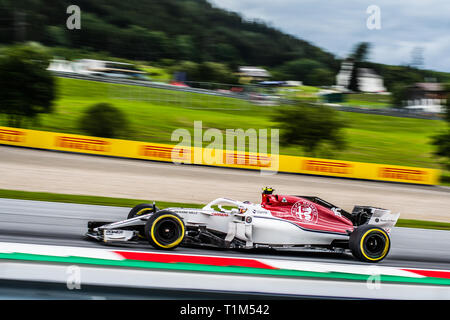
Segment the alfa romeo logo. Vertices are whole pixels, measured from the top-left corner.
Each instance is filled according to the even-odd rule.
[[[291,209],[291,213],[303,222],[310,223],[317,223],[318,217],[318,212],[315,206],[312,204],[308,202],[304,201],[298,201],[293,205]]]

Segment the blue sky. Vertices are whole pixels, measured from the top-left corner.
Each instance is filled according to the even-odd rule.
[[[450,72],[450,0],[375,0],[371,1],[361,0],[224,0],[208,0],[216,6],[239,13],[247,19],[260,19],[272,26],[285,32],[310,42],[340,57],[346,57],[352,50],[356,43],[366,41],[372,44],[369,60],[376,62],[396,65],[409,64],[412,60],[412,52],[415,47],[423,48],[423,56],[424,68],[442,71]],[[367,21],[370,15],[366,11],[371,4],[379,7],[380,13],[381,28],[371,30],[367,28]]]

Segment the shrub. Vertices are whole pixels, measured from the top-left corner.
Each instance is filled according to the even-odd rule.
[[[318,150],[326,145],[336,150],[343,150],[346,146],[346,142],[342,130],[347,126],[338,115],[337,111],[328,107],[320,106],[306,103],[302,103],[294,107],[286,107],[274,116],[274,120],[279,123],[281,128],[280,143],[287,146],[292,145],[298,145],[302,147],[308,155],[315,156]]]
[[[99,103],[88,108],[85,113],[80,119],[79,125],[81,130],[90,135],[95,136],[109,138],[116,138],[125,135],[129,126],[128,121],[122,111],[107,103]]]

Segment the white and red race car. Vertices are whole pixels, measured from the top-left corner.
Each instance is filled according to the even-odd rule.
[[[195,245],[225,248],[284,248],[299,247],[337,252],[351,251],[356,259],[367,262],[378,262],[385,258],[389,251],[391,243],[389,233],[398,220],[399,214],[391,214],[389,210],[367,206],[355,206],[351,214],[319,198],[310,196],[276,195],[271,188],[264,188],[261,204],[237,201],[225,198],[218,198],[200,209],[172,207],[160,210],[153,204],[139,204],[130,211],[126,220],[111,223],[107,222],[89,221],[87,237],[108,243],[123,242],[138,242],[147,241],[154,247],[160,249],[173,249],[180,245]]]

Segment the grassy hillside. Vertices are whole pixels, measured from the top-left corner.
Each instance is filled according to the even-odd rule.
[[[354,93],[352,94],[346,94],[345,97],[346,99],[344,103],[341,104],[354,107],[375,108],[386,108],[392,106],[392,99],[390,95],[385,95],[365,93]]]
[[[127,116],[131,124],[131,132],[122,138],[151,142],[170,143],[173,130],[180,128],[192,130],[194,121],[202,119],[204,128],[233,129],[239,128],[248,129],[273,128],[278,126],[272,120],[272,116],[280,107],[269,107],[257,106],[241,100],[188,93],[179,93],[171,91],[70,79],[57,78],[59,97],[55,103],[55,113],[41,116],[39,124],[32,124],[30,128],[44,130],[83,134],[78,127],[78,120],[87,107],[98,102],[108,102],[120,108]],[[348,141],[348,148],[341,152],[332,153],[325,150],[319,156],[336,159],[438,168],[438,164],[431,154],[430,137],[445,127],[444,121],[403,118],[345,112],[340,112],[341,119],[350,125],[345,131],[345,136]],[[304,155],[300,147],[280,147],[281,154]]]

